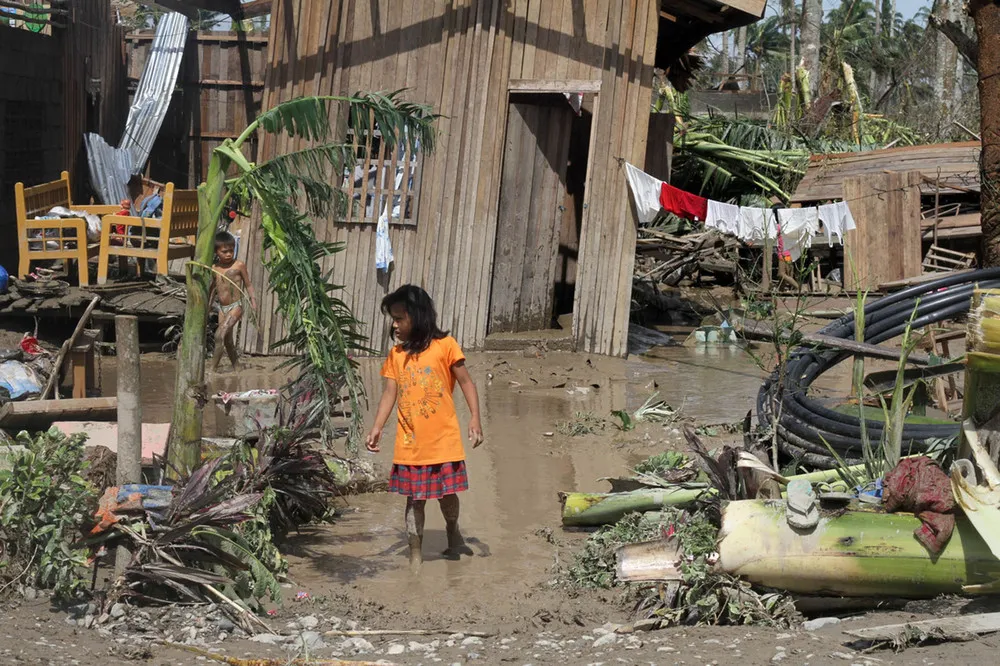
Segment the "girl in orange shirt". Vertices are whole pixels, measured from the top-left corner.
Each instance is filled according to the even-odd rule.
[[[416,572],[422,563],[422,542],[426,500],[438,498],[447,528],[448,548],[443,553],[450,559],[458,559],[461,554],[473,554],[462,538],[458,524],[460,502],[456,493],[469,489],[463,444],[453,398],[455,382],[459,383],[471,413],[468,435],[474,449],[483,442],[477,390],[465,366],[465,357],[454,338],[438,328],[433,301],[421,287],[406,284],[383,299],[380,310],[392,318],[394,333],[399,342],[391,351],[381,371],[385,383],[373,427],[365,440],[368,451],[378,452],[384,426],[398,401],[398,423],[389,490],[407,496],[405,519],[409,544],[411,568]]]

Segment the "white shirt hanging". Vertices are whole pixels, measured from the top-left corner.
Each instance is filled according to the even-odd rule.
[[[654,220],[661,211],[660,197],[663,181],[655,178],[626,162],[625,166],[627,179],[633,195],[640,224],[648,224]]]

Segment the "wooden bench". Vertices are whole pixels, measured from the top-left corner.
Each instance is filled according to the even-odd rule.
[[[163,218],[145,218],[129,216],[107,215],[103,218],[102,223],[98,270],[98,285],[106,284],[109,259],[111,255],[118,256],[120,263],[130,257],[135,257],[141,274],[144,259],[154,259],[157,263],[156,273],[167,276],[169,260],[194,256],[194,240],[198,227],[198,196],[196,190],[175,190],[173,183],[167,183],[163,192]]]
[[[69,218],[38,220],[32,218],[48,214],[53,207],[59,206],[100,216],[120,210],[118,205],[76,205],[72,203],[68,171],[63,171],[59,180],[25,188],[22,182],[15,183],[15,201],[17,220],[19,255],[18,277],[23,280],[31,270],[31,262],[38,260],[74,260],[78,263],[79,281],[80,286],[89,286],[88,259],[98,255],[99,243],[88,243],[86,234],[87,226],[86,220],[81,218]],[[49,243],[55,245],[50,250]]]

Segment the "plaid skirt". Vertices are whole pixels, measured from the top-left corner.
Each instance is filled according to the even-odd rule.
[[[389,491],[407,496],[416,500],[426,500],[439,499],[447,495],[467,490],[469,486],[465,462],[458,461],[432,465],[406,465],[394,464],[390,476]]]

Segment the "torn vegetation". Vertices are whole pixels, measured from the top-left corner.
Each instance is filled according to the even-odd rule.
[[[714,569],[718,528],[710,518],[711,511],[688,511],[664,508],[661,512],[630,513],[613,525],[603,527],[590,536],[565,573],[568,583],[578,587],[607,589],[620,586],[635,602],[634,613],[644,618],[659,620],[664,627],[678,624],[709,625],[731,624],[788,627],[799,620],[790,596],[778,592],[758,593],[748,583]],[[680,580],[658,583],[623,583],[615,579],[619,551],[623,546],[657,540],[675,540],[679,546]]]

